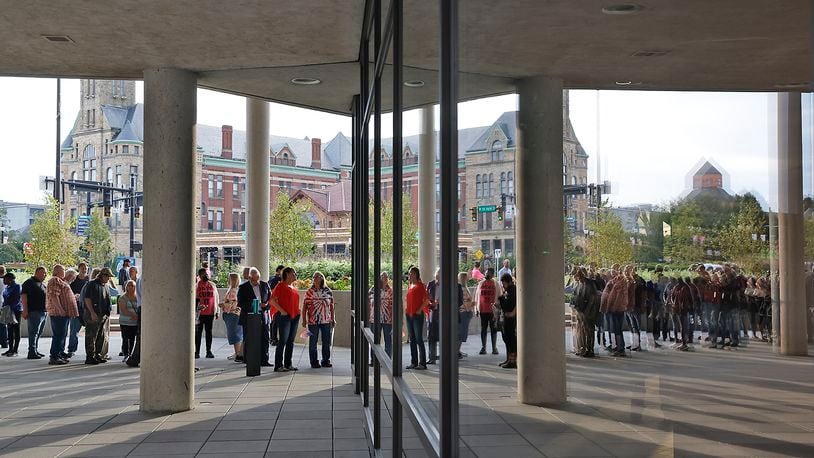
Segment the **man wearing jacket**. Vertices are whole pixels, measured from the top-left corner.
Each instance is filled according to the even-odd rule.
[[[249,280],[239,286],[237,295],[238,305],[240,308],[239,324],[244,327],[244,336],[247,335],[246,329],[247,325],[247,315],[252,309],[252,301],[257,298],[260,303],[260,309],[265,316],[268,315],[270,292],[269,284],[261,280],[259,270],[253,267],[249,271]],[[261,332],[261,366],[269,367],[271,365],[269,361],[269,336],[267,332]]]
[[[85,336],[86,357],[85,364],[93,365],[108,362],[103,356],[104,350],[107,346],[107,335],[105,331],[105,326],[109,319],[111,307],[110,291],[107,284],[112,276],[112,271],[106,267],[101,269],[96,278],[86,284],[81,294],[84,299],[84,322],[86,327]]]
[[[63,365],[68,363],[68,358],[64,351],[69,328],[70,320],[78,315],[76,299],[68,283],[64,280],[65,276],[64,266],[58,264],[53,267],[52,276],[47,283],[46,292],[46,308],[50,318],[53,337],[51,341],[49,365]]]

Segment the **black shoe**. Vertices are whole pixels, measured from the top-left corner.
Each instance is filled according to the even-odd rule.
[[[291,366],[286,366],[285,368],[289,371],[297,371],[298,369],[297,367]]]
[[[194,358],[196,359],[200,359],[200,357],[199,353],[195,353]]]
[[[263,367],[273,367],[273,365],[269,362],[261,362],[260,366]]]
[[[480,355],[484,355],[488,352],[486,352],[486,348],[484,347],[482,347],[479,353]]]
[[[99,363],[99,361],[97,359],[93,358],[86,358],[85,363],[87,365],[98,365]]]
[[[425,364],[420,364],[415,367],[415,370],[427,370],[427,365]]]
[[[492,355],[498,355],[499,353],[499,351],[495,348],[493,348],[492,351]]]
[[[103,357],[99,356],[96,356],[95,358],[97,362],[101,364],[102,363],[106,363],[107,361],[107,359]]]
[[[315,369],[323,367],[318,363],[316,362],[313,362],[310,364],[311,368]]]
[[[427,361],[426,365],[434,365],[436,364],[436,360],[435,359],[431,359]]]
[[[45,357],[45,355],[39,352],[35,353],[41,358]]]
[[[27,357],[27,359],[33,360],[37,360],[42,358],[43,357],[38,355],[40,354],[34,353],[29,353]]]
[[[9,351],[7,351],[3,353],[2,352],[2,356],[10,356],[12,352],[10,349]]]
[[[332,366],[331,362],[329,361],[325,362],[322,362],[322,367],[327,368],[331,368]]]
[[[215,356],[211,351],[207,351],[206,358],[211,358],[209,359],[215,358]]]
[[[60,359],[62,359],[66,360],[70,359],[73,354],[67,354],[63,352],[62,351],[59,355]]]
[[[234,362],[239,363],[244,362],[244,360],[243,356],[235,356],[234,361]]]
[[[48,364],[51,365],[64,365],[68,363],[68,361],[67,360],[56,358],[58,359],[50,358]]]
[[[14,351],[10,352],[5,356],[11,357],[15,357],[18,356],[18,352]]]
[[[124,352],[120,352],[118,356],[122,357],[125,356]]]
[[[411,364],[407,366],[404,368],[407,370],[412,370],[417,368],[419,366],[416,364]]]
[[[288,368],[282,367],[276,367],[274,370],[274,372],[288,372],[289,370]]]

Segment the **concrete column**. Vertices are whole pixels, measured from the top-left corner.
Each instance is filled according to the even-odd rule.
[[[564,274],[562,162],[563,140],[563,90],[561,80],[547,77],[532,77],[519,81],[518,149],[515,156],[517,225],[516,232],[518,315],[518,398],[522,403],[534,405],[556,405],[566,401],[563,278]]]
[[[269,107],[268,102],[252,98],[247,98],[247,155],[246,159],[247,181],[246,237],[247,243],[246,261],[249,266],[253,266],[259,269],[262,279],[269,279],[269,234],[270,188],[269,124]]]
[[[780,323],[772,324],[780,327],[781,339],[780,350],[783,355],[807,356],[807,315],[805,295],[804,236],[802,203],[803,193],[802,170],[802,125],[801,94],[795,93],[778,93],[778,190],[779,280]]]
[[[192,409],[194,397],[193,332],[195,248],[195,215],[194,188],[197,182],[195,174],[196,74],[187,71],[174,69],[158,69],[144,71],[144,181],[143,270],[143,298],[140,383],[140,410],[147,412],[177,412]]]
[[[419,188],[418,216],[419,224],[419,265],[422,277],[426,281],[432,278],[437,267],[435,218],[436,204],[435,182],[436,172],[436,143],[434,133],[434,105],[427,105],[420,110],[419,157],[418,184]]]

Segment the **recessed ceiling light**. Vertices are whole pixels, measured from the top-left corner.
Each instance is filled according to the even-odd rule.
[[[321,80],[315,78],[302,77],[298,77],[291,79],[291,84],[301,85],[316,85],[321,83]]]
[[[602,13],[612,15],[617,15],[634,14],[639,12],[645,8],[641,5],[630,3],[621,3],[607,6],[602,8]]]
[[[793,82],[789,83],[779,84],[774,87],[781,89],[804,89],[809,87],[810,83],[808,82]]]
[[[48,41],[53,42],[65,42],[72,43],[73,41],[69,36],[65,35],[41,35],[41,37]]]
[[[403,84],[408,87],[415,88],[423,87],[425,84],[425,82],[421,80],[411,80],[409,81],[405,81]]]
[[[640,81],[616,81],[614,84],[617,86],[625,87],[630,86],[638,86],[642,84]]]

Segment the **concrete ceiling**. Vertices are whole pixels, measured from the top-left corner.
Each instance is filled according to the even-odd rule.
[[[201,86],[341,113],[348,113],[353,93],[359,92],[357,59],[364,0],[255,0],[176,0],[170,1],[148,0],[74,0],[70,2],[0,0],[0,75],[118,78],[140,78],[145,68],[176,67],[198,72]],[[468,0],[460,2],[460,37],[461,97],[468,98],[513,91],[513,79],[540,74],[563,77],[567,87],[619,89],[615,82],[631,81],[630,89],[671,90],[776,91],[782,84],[809,82],[809,0],[717,0],[641,0],[642,10],[632,15],[606,15],[600,10],[614,1],[582,0],[514,0],[510,2]],[[405,78],[425,81],[424,88],[405,88],[405,105],[412,106],[437,100],[438,36],[438,0],[405,0]],[[323,81],[319,86],[297,86],[290,83],[293,77],[314,77]],[[70,36],[72,43],[52,43],[41,37],[49,34]],[[390,106],[390,86],[383,87],[383,105]],[[642,51],[663,54],[647,57],[634,56]]]

